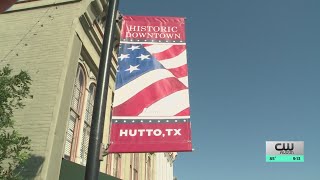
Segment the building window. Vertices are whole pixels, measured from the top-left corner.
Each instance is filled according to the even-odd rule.
[[[151,158],[148,154],[147,156],[147,180],[152,180],[152,169]]]
[[[114,154],[114,158],[113,171],[113,175],[119,178],[120,178],[121,174],[121,155],[119,154]]]
[[[130,154],[130,178],[128,179],[132,180],[133,178],[132,174],[133,172],[132,173],[133,169],[133,154]]]
[[[111,169],[112,159],[112,155],[114,154],[108,154],[107,157],[107,163],[106,172],[107,174],[111,174]]]
[[[133,158],[134,156],[133,160],[134,158],[133,169],[133,180],[138,180],[138,176],[139,166],[139,153],[134,153]]]
[[[86,102],[86,106],[84,119],[83,128],[82,139],[80,151],[81,164],[85,165],[86,164],[88,149],[90,133],[91,124],[93,112],[94,99],[96,90],[96,86],[94,83],[90,83],[92,84],[89,86],[88,94]]]
[[[85,79],[83,68],[79,65],[77,71],[77,73],[73,89],[73,91],[71,103],[69,121],[68,119],[67,135],[66,137],[64,157],[67,159],[74,161],[74,156],[73,152],[76,152],[75,148],[77,143],[76,140],[77,140],[76,136],[79,134],[75,133],[78,131],[77,128],[79,125],[83,103],[83,102]]]

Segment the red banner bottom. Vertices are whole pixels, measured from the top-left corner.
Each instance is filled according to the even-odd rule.
[[[108,151],[110,153],[118,153],[151,152],[183,152],[192,151],[191,135],[191,131],[190,122],[180,122],[178,123],[113,123],[111,129],[110,145]]]

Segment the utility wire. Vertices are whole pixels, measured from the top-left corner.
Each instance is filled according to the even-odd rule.
[[[23,36],[15,46],[0,60],[0,64],[1,63],[6,61],[8,56],[12,54],[17,48],[27,37],[35,28],[42,20],[48,13],[53,7],[53,6],[49,8],[42,14],[44,15],[41,15],[37,22],[31,27],[27,33],[23,35]],[[45,21],[41,24],[43,24],[48,21]],[[57,3],[55,2],[52,4],[54,5]],[[25,41],[26,44],[29,41]],[[19,51],[15,52],[18,53],[18,52]]]

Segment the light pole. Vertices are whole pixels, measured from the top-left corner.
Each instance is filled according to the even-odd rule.
[[[99,176],[100,162],[99,158],[102,141],[105,114],[106,108],[106,104],[108,92],[108,88],[110,73],[111,61],[113,48],[116,20],[117,12],[118,8],[119,0],[110,0],[108,8],[104,34],[103,41],[102,49],[100,59],[98,76],[97,81],[97,86],[94,104],[89,143],[87,160],[86,167],[85,176],[85,180],[98,180]]]

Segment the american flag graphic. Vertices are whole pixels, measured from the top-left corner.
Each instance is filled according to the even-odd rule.
[[[118,65],[116,83],[115,98],[113,104],[113,116],[124,116],[153,117],[158,118],[172,116],[190,116],[188,85],[188,75],[186,49],[186,44],[159,44],[138,44],[122,43],[119,49],[118,60]]]

